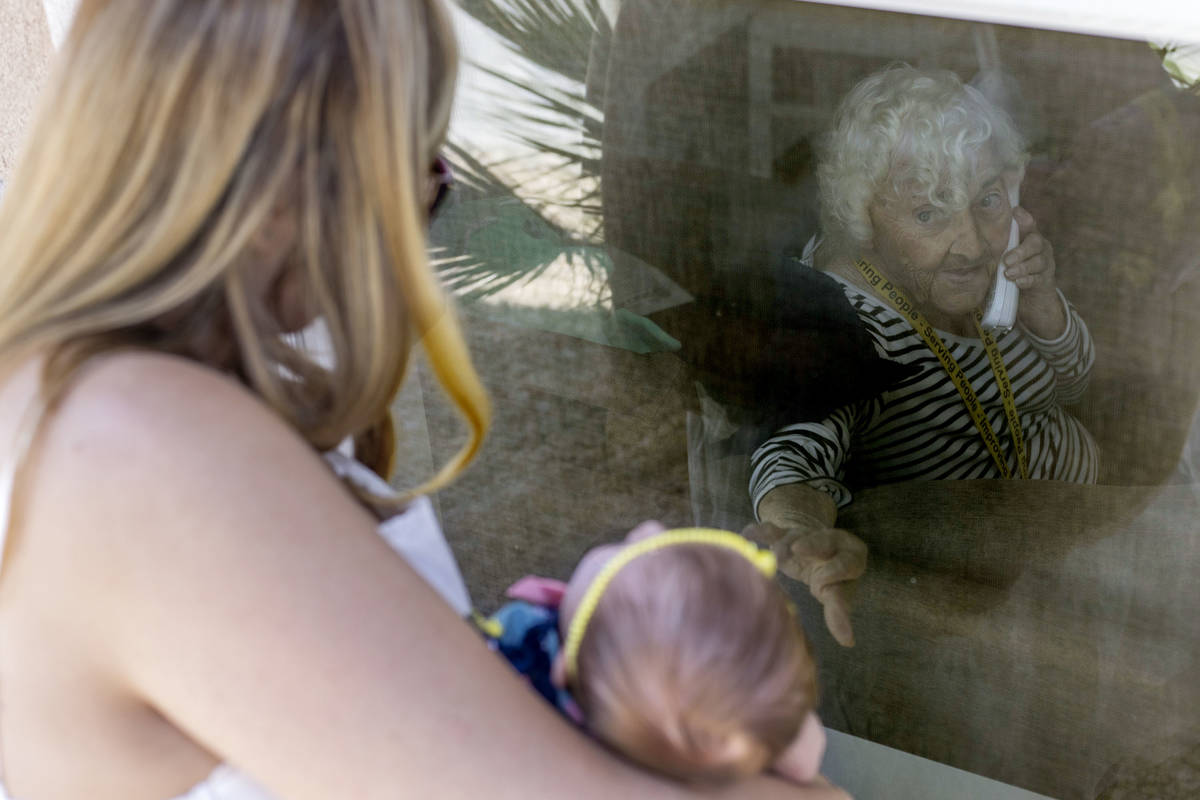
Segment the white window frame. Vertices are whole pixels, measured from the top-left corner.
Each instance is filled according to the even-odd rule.
[[[818,3],[943,17],[1128,39],[1200,43],[1200,3],[1195,0],[807,0]]]

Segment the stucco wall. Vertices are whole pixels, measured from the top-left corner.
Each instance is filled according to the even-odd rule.
[[[21,142],[33,111],[38,93],[45,80],[52,47],[46,15],[40,0],[0,0],[0,180],[7,179],[17,158]]]

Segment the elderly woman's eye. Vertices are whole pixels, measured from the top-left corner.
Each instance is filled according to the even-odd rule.
[[[981,199],[980,206],[986,209],[995,209],[1001,207],[1001,194],[998,192],[990,192]]]
[[[918,221],[923,224],[927,224],[933,221],[936,216],[935,210],[931,209],[921,209],[915,213],[915,216]]]

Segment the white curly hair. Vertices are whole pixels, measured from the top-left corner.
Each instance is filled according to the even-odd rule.
[[[1009,116],[973,87],[964,83],[951,71],[920,70],[900,63],[866,77],[845,96],[835,115],[818,169],[824,236],[843,246],[862,246],[873,237],[868,208],[886,182],[894,186],[914,180],[920,192],[927,193],[931,204],[943,208],[961,208],[969,202],[966,192],[981,148],[991,142],[1003,169],[1021,170],[1027,160],[1026,145]]]

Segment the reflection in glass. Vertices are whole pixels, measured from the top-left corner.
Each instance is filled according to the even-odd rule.
[[[926,180],[928,206],[907,208],[871,224],[869,247],[846,248],[824,213],[818,174],[839,103],[863,80],[901,61],[928,75],[947,69],[1003,111],[1024,142],[1019,203],[1051,249],[1065,328],[1032,338],[1027,319],[997,340],[1016,394],[1032,480],[1005,480],[940,363],[932,365],[954,433],[922,457],[901,453],[899,468],[860,441],[848,444],[827,507],[870,551],[852,615],[855,648],[840,648],[828,633],[821,606],[800,583],[787,583],[818,654],[824,722],[832,728],[1047,795],[1072,798],[1181,797],[1200,757],[1200,617],[1194,614],[1194,566],[1200,556],[1196,415],[1200,389],[1200,150],[1200,98],[1176,86],[1159,53],[1145,43],[791,2],[472,0],[463,3],[464,51],[487,68],[468,71],[453,134],[455,174],[464,185],[432,229],[435,254],[455,291],[498,416],[480,462],[437,502],[478,604],[484,607],[523,573],[565,576],[583,551],[649,518],[739,528],[753,520],[751,455],[764,487],[773,433],[787,425],[820,423],[840,409],[876,411],[887,388],[919,380],[907,367],[934,356],[910,326],[896,330],[910,351],[890,352],[887,328],[866,328],[864,316],[895,314],[854,265],[862,255],[920,310],[970,375],[1011,475],[1021,473],[993,371],[967,314],[983,275],[1009,244],[1011,158],[979,148],[957,181]],[[980,231],[978,253],[962,254],[964,306],[906,266],[928,263],[906,226],[924,212]],[[397,420],[412,464],[439,463],[462,435],[438,397],[409,389]],[[936,468],[969,450],[975,467],[943,473]],[[1050,367],[1036,380],[1018,355]],[[811,269],[801,266],[809,242],[819,241]]]
[[[847,373],[875,375],[876,384],[845,391],[835,381],[819,385],[809,413],[793,420],[754,453],[751,486],[757,506],[777,485],[800,484],[829,493],[841,507],[852,501],[848,482],[863,486],[919,479],[1032,478],[1095,482],[1097,450],[1087,430],[1061,407],[1080,398],[1095,357],[1087,327],[1057,289],[1053,253],[1029,213],[1014,207],[1026,159],[1022,142],[1006,115],[951,73],[895,67],[865,78],[841,104],[820,169],[824,242],[797,268],[799,291],[825,298],[830,338],[858,341],[841,366]],[[1021,289],[1015,318],[988,332],[983,314],[990,286],[1009,279]],[[857,321],[840,307],[850,304]]]

